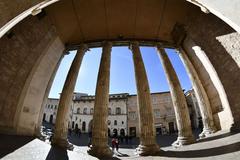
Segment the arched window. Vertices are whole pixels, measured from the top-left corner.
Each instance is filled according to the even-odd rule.
[[[116,110],[116,114],[121,114],[121,108],[117,107]]]
[[[77,114],[80,114],[80,108],[77,108]]]
[[[82,131],[85,131],[86,129],[86,123],[87,122],[83,121],[82,126]]]
[[[83,110],[83,114],[87,114],[87,108],[84,108]]]
[[[114,120],[114,125],[117,125],[117,120]]]
[[[108,108],[108,114],[111,115],[111,108]]]
[[[94,109],[92,107],[90,110],[90,114],[93,114]]]

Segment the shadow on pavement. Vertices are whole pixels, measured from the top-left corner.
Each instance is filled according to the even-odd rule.
[[[195,142],[198,143],[203,142],[210,141],[218,139],[227,137],[238,133],[234,133],[228,132],[226,133],[214,136],[208,137],[201,139],[199,139]]]
[[[12,153],[13,152],[19,148],[20,148],[34,139],[34,137],[27,136],[23,136],[9,135],[0,134],[0,158],[2,158],[8,154]]]
[[[46,160],[68,160],[69,158],[67,154],[67,150],[65,149],[64,149],[54,146],[53,145],[49,151],[48,156],[47,154]]]
[[[207,157],[221,155],[238,151],[240,150],[240,142],[236,142],[238,143],[235,143],[223,146],[212,148],[203,149],[199,150],[183,151],[167,151],[161,152],[161,154],[157,156],[165,157],[169,157],[184,158],[192,158]]]

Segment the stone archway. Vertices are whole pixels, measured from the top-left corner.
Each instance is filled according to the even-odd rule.
[[[92,124],[93,126],[92,121],[91,119],[88,125],[88,132],[92,132]]]
[[[86,132],[86,122],[84,120],[82,123],[82,131],[85,132]]]
[[[53,115],[51,114],[49,119],[49,123],[52,124],[53,124]]]
[[[118,137],[118,130],[115,128],[114,127],[112,134],[113,132],[113,137]]]

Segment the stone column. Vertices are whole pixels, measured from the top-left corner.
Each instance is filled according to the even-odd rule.
[[[182,48],[180,48],[178,52],[181,59],[185,67],[190,79],[192,83],[192,86],[194,90],[199,107],[203,123],[203,130],[201,134],[198,136],[201,138],[203,138],[215,132],[216,130],[213,119],[212,111],[208,97],[204,88],[193,65]]]
[[[74,89],[78,75],[82,60],[85,53],[87,49],[87,45],[81,45],[73,61],[67,76],[62,92],[60,98],[59,106],[58,108],[56,120],[54,134],[52,142],[52,145],[56,145],[61,147],[64,148],[71,149],[74,147],[73,146],[69,144],[67,139],[68,129],[68,123],[70,110],[70,106],[72,101]]]
[[[92,155],[100,158],[105,157],[110,157],[112,156],[112,152],[109,147],[108,144],[108,127],[107,120],[108,116],[109,96],[109,91],[110,71],[110,67],[111,53],[112,43],[110,42],[104,42],[103,47],[102,55],[98,74],[96,90],[95,97],[94,111],[93,115],[92,138],[92,145],[90,149],[89,148],[88,153]]]
[[[190,119],[189,112],[186,100],[182,89],[176,73],[164,49],[160,45],[156,47],[159,53],[159,57],[162,63],[169,85],[174,108],[176,119],[178,131],[178,137],[176,141],[171,145],[175,146],[181,146],[187,144],[193,143],[194,142],[194,138],[192,132]]]
[[[152,155],[157,154],[160,150],[160,149],[156,142],[156,130],[154,124],[153,110],[152,108],[151,97],[149,88],[148,81],[144,65],[140,51],[139,45],[138,42],[134,42],[131,44],[131,48],[133,55],[134,67],[135,71],[135,75],[137,91],[138,103],[139,110],[140,134],[140,144],[137,149],[137,153],[141,155]]]

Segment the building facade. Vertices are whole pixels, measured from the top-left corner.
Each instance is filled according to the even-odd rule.
[[[109,99],[108,118],[108,131],[109,135],[120,135],[139,136],[140,132],[139,125],[139,119],[138,108],[137,95],[130,95],[127,93],[122,93],[120,94],[111,94]],[[160,135],[163,134],[175,133],[177,129],[174,109],[171,97],[170,92],[159,92],[157,93],[152,93],[151,97],[153,109],[155,126],[156,130],[156,134]],[[79,128],[82,133],[86,133],[91,132],[94,107],[95,96],[85,94],[81,93],[74,93],[73,100],[69,117],[69,128],[74,129]],[[196,98],[194,98],[194,94],[193,90],[189,90],[191,91],[186,92],[186,98],[188,103],[190,115],[192,122],[193,129],[199,126],[200,113],[197,104]],[[50,123],[55,123],[59,99],[55,99],[49,98],[45,108],[44,113],[43,120]]]
[[[192,89],[188,91],[185,94],[186,99],[189,109],[190,116],[191,122],[192,129],[193,128],[203,128],[202,118],[201,115],[197,100],[195,94],[194,90]]]
[[[163,134],[172,133],[176,131],[176,127],[175,116],[174,110],[171,97],[170,92],[161,92],[157,93],[153,93],[151,94],[151,98],[153,109],[155,126],[156,130],[156,134]],[[137,103],[137,96],[135,95],[129,95],[127,104],[128,108],[128,134],[132,136],[139,136],[140,132],[139,131],[139,117]]]
[[[111,135],[115,134],[118,135],[126,135],[127,131],[127,100],[128,96],[127,92],[122,94],[112,94],[110,95],[108,112],[108,133]],[[80,132],[86,133],[91,132],[92,126],[92,121],[94,109],[94,104],[95,96],[82,96],[74,100],[72,113],[71,128],[78,128],[82,131]]]
[[[57,111],[59,102],[59,99],[52,98],[48,98],[47,104],[45,105],[43,117],[43,121],[50,122],[48,123],[55,124],[56,120]]]

